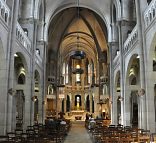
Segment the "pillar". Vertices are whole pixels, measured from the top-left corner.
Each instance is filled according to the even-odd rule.
[[[13,89],[14,79],[14,52],[13,50],[15,45],[16,33],[16,28],[18,16],[19,2],[19,0],[15,0],[11,3],[13,3],[12,8],[11,7],[12,11],[11,16],[10,29],[8,41],[8,49],[7,54],[8,52],[7,59],[7,67],[8,75],[7,92],[9,89]],[[7,94],[6,115],[5,114],[6,124],[5,122],[4,132],[9,132],[14,130],[16,125],[15,126],[15,121],[16,115],[15,110],[13,110],[15,107],[13,99],[14,97],[9,94]]]
[[[136,8],[137,23],[138,33],[138,37],[139,41],[138,39],[140,50],[140,79],[141,89],[145,89],[145,61],[146,57],[145,56],[147,52],[145,50],[145,46],[143,32],[144,32],[143,25],[144,20],[142,14],[144,11],[146,7],[147,3],[147,1],[145,0],[135,0]],[[146,101],[144,107],[145,107],[144,112],[145,113],[141,114],[138,111],[139,118],[138,116],[139,124],[139,128],[147,129],[147,106]],[[140,100],[145,100],[145,102],[147,98],[146,95],[147,97],[146,93],[144,99],[139,98],[139,102],[138,107],[139,105],[138,109],[142,108],[142,102],[144,102]]]
[[[123,100],[125,95],[124,90],[125,82],[124,84],[125,79],[124,81],[125,76],[123,75],[125,75],[124,70],[124,59],[123,54],[124,56],[123,49],[123,39],[124,35],[122,30],[123,26],[124,21],[123,23],[123,21],[119,21],[118,23],[119,35],[119,42],[120,58],[120,86],[121,90],[120,91],[121,95],[120,95]],[[126,114],[124,110],[126,110],[123,108],[126,108],[126,104],[125,99],[122,103],[121,101],[121,124],[125,125],[125,114]]]
[[[66,105],[67,101],[67,95],[65,95],[64,102],[64,113],[66,113],[66,108],[67,110],[66,106],[67,108],[67,103]]]
[[[117,117],[114,116],[116,112],[116,110],[115,112],[116,108],[115,101],[116,103],[115,99],[115,95],[116,96],[114,92],[114,87],[115,89],[114,84],[115,86],[114,79],[114,69],[113,71],[114,68],[113,61],[116,54],[116,50],[113,49],[116,49],[117,45],[117,43],[112,42],[110,43],[109,44],[110,49],[109,47],[109,52],[110,56],[109,54],[110,58],[110,89],[111,103],[111,124],[115,124],[115,118]]]

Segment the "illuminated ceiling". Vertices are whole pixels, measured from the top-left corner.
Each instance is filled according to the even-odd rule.
[[[84,51],[89,59],[91,59],[94,61],[103,57],[101,57],[103,51],[107,51],[107,32],[105,24],[99,16],[92,11],[88,9],[84,8],[68,8],[58,13],[52,20],[49,26],[48,35],[48,50],[61,55],[63,59],[66,59],[70,57],[72,51]]]

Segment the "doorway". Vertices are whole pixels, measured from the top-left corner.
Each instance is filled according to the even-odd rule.
[[[86,100],[86,111],[89,112],[90,112],[90,104],[89,95],[87,95]]]
[[[94,113],[94,97],[92,95],[92,113]]]
[[[66,107],[66,111],[69,112],[70,112],[70,98],[68,94],[67,96]]]
[[[75,98],[75,108],[76,110],[80,110],[81,108],[81,95],[76,95]]]
[[[62,101],[62,113],[64,113],[64,98]]]

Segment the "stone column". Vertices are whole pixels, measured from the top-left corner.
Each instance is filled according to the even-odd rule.
[[[38,95],[38,123],[42,123],[42,111],[43,113],[42,108],[43,104],[44,104],[42,96],[42,88],[40,87],[41,90]]]
[[[145,56],[146,54],[144,40],[143,31],[144,33],[143,24],[142,24],[144,21],[142,14],[144,11],[146,7],[147,3],[147,1],[145,0],[135,0],[136,7],[137,23],[138,33],[138,37],[139,41],[138,39],[140,50],[140,77],[141,89],[145,89],[145,62],[146,56]],[[139,128],[147,129],[147,111],[146,107],[147,105],[145,101],[145,109],[144,114],[140,114],[139,111],[138,114],[142,116],[139,116],[139,123]],[[138,104],[139,108],[141,108],[141,105],[143,104]],[[148,95],[145,95],[145,99],[146,101],[146,96]]]
[[[155,96],[156,96],[154,92],[154,86],[155,86],[152,81],[153,81],[153,77],[150,77],[151,75],[149,75],[150,79],[148,79],[147,83],[148,87],[148,91],[146,91],[146,95],[148,96],[147,103],[148,108],[147,117],[148,117],[147,120],[147,129],[150,129],[151,132],[156,132],[156,124],[155,120],[156,114],[155,116],[156,112],[155,105],[156,107],[155,103],[156,105],[155,101],[156,102],[154,98],[156,98]],[[154,85],[151,85],[152,84]]]
[[[66,111],[67,107],[66,109],[67,103],[66,105],[67,101],[67,95],[65,95],[64,102],[64,113],[66,113]]]
[[[86,109],[85,108],[85,95],[83,91],[81,94],[81,98],[82,110]]]
[[[23,126],[25,130],[29,124],[30,126],[32,123],[32,118],[34,118],[31,113],[34,112],[34,104],[31,98],[31,79],[32,81],[30,74],[29,76],[30,72],[26,77],[26,83],[27,83],[24,89],[25,102],[24,109],[24,113],[23,118],[24,116]]]
[[[124,125],[126,126],[130,126],[131,125],[130,120],[131,120],[130,118],[131,112],[130,111],[130,107],[131,101],[130,103],[131,90],[128,84],[128,88],[125,84],[125,91],[126,93],[124,99],[124,114],[125,118],[123,119],[125,120]],[[121,102],[123,102],[122,100]]]
[[[124,75],[125,75],[124,70],[124,59],[123,54],[124,56],[123,49],[123,42],[124,34],[122,30],[123,26],[125,26],[123,21],[119,21],[118,23],[119,35],[119,43],[120,57],[120,83],[121,87],[120,85],[121,91],[120,89],[121,97],[123,100],[124,98],[124,94],[125,96],[124,91],[124,85],[125,87],[124,78],[125,78]],[[126,103],[124,100],[121,104],[121,124],[125,125],[125,115],[124,108],[126,107]]]
[[[115,56],[116,52],[114,49],[116,49],[117,44],[113,42],[111,43],[109,43],[109,50],[110,56],[109,54],[110,58],[110,94],[112,103],[111,106],[111,123],[114,124],[115,123],[115,119],[114,114],[116,113],[115,110],[116,108],[114,98],[115,96],[113,88],[114,90],[114,83],[115,85],[114,80],[114,72],[113,68],[114,70],[113,60]]]
[[[118,96],[116,91],[112,92],[114,93],[113,96],[114,94],[113,101],[113,108],[114,106],[113,111],[113,118],[111,122],[113,123],[111,124],[117,125],[118,123],[118,119],[117,121],[118,117],[117,110],[118,110],[117,105],[117,100]]]
[[[43,28],[42,31],[38,31],[41,33],[38,33],[37,30],[38,22],[34,14],[35,12],[35,1],[33,0],[27,0],[25,6],[23,10],[23,16],[21,20],[20,19],[20,23],[22,27],[28,29],[28,36],[32,43],[31,44],[31,62],[30,66],[31,82],[31,93],[30,95],[31,97],[34,96],[34,78],[35,66],[36,62],[35,60],[36,48],[37,46],[36,41],[40,39],[37,39],[37,33],[40,34],[44,33],[43,32]],[[40,76],[43,82],[41,84],[42,89],[40,93],[39,102],[39,118],[40,122],[44,122],[43,119],[43,111],[44,104],[42,104],[44,100],[44,88],[45,84],[44,83],[45,77],[45,73],[43,69],[41,71],[42,76],[41,74]],[[33,107],[34,105],[33,101],[30,108],[31,120],[31,124],[34,124],[34,116]],[[45,61],[45,55],[46,57],[44,49],[42,52],[43,54],[42,56]],[[38,45],[42,47],[45,48],[45,43],[39,43],[42,45]],[[44,64],[43,66],[43,68],[45,68]],[[44,63],[44,62],[42,63],[43,65]]]
[[[94,110],[95,108],[94,113],[95,117],[98,116],[99,116],[99,104],[98,106],[99,100],[99,96],[98,89],[99,88],[95,87],[95,91],[94,100]]]
[[[8,71],[7,76],[8,76],[7,87],[7,92],[9,89],[13,89],[12,91],[16,90],[14,88],[13,90],[14,76],[14,52],[13,50],[15,45],[16,37],[16,28],[18,16],[19,2],[19,0],[13,0],[12,5],[13,3],[11,10],[12,8],[11,15],[10,30],[8,40],[7,58],[7,70],[5,71]],[[6,124],[5,122],[4,132],[9,132],[14,130],[15,128],[15,122],[16,114],[13,109],[14,107],[13,103],[13,99],[14,97],[9,94],[7,94],[7,101],[6,108],[7,106],[5,118]]]
[[[146,109],[145,104],[145,95],[144,94],[140,94],[138,100],[138,121],[139,119],[138,123],[139,127],[144,127],[145,126],[143,120],[144,122],[145,111],[145,107]]]
[[[72,93],[72,96],[71,107],[72,110],[75,110],[75,93]]]
[[[61,112],[62,106],[62,99],[59,99],[58,97],[57,102],[57,110],[56,108],[57,113]]]
[[[46,81],[45,83],[46,79],[46,55],[47,57],[46,52],[46,44],[44,41],[43,50],[43,60],[42,65],[43,63],[42,77],[41,87],[42,91],[41,95],[42,97],[42,114],[41,112],[42,116],[41,114],[42,122],[40,122],[44,124],[46,115],[45,100],[46,92],[45,87],[46,89]]]

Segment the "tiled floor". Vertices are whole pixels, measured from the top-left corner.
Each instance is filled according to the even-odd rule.
[[[86,128],[85,130],[84,122],[80,121],[80,123],[78,120],[77,122],[73,122],[72,125],[70,132],[69,131],[68,135],[65,140],[64,143],[92,143],[92,142],[88,133],[87,132]]]

